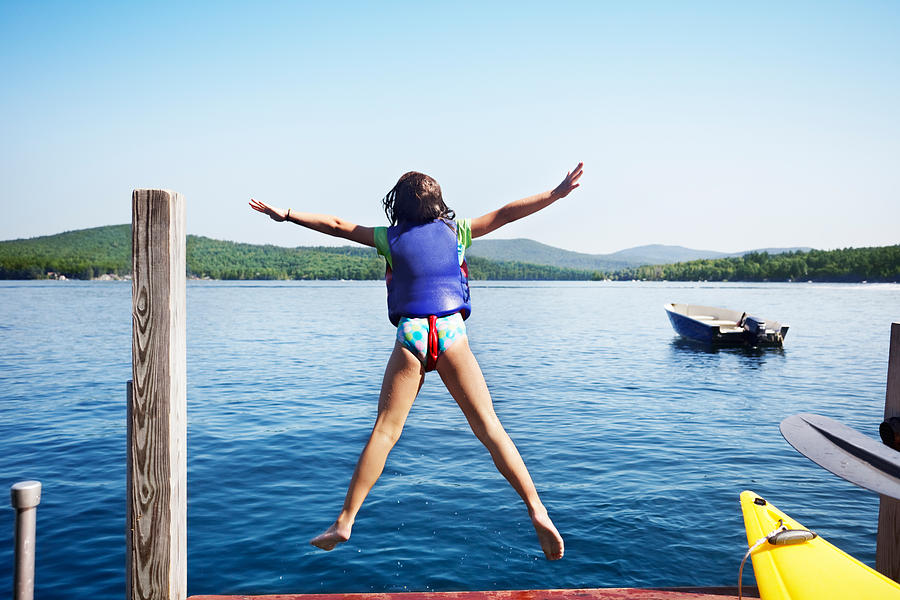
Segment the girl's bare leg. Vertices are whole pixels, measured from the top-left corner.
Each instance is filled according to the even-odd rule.
[[[369,439],[359,458],[346,495],[342,510],[334,524],[321,534],[311,540],[311,544],[325,550],[330,550],[349,539],[355,518],[364,500],[382,472],[388,455],[400,436],[410,409],[424,380],[424,373],[421,362],[409,351],[397,343],[386,367],[379,402],[377,418]]]
[[[447,388],[462,410],[476,436],[487,447],[497,468],[508,481],[526,504],[545,556],[550,560],[561,559],[564,553],[564,542],[547,514],[525,465],[516,447],[501,424],[493,408],[492,401],[481,370],[468,345],[468,340],[464,338],[454,343],[438,360],[436,367]]]

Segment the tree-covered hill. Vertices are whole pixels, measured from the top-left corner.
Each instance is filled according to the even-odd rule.
[[[771,255],[766,252],[754,252],[738,257],[696,260],[682,263],[640,267],[621,270],[613,275],[613,279],[623,280],[716,281],[805,281],[828,282],[900,282],[900,245],[882,247],[850,248],[829,251],[813,250],[806,252],[800,251]]]
[[[193,277],[219,279],[343,279],[354,280],[381,279],[384,275],[384,260],[370,247],[309,247],[287,248],[270,245],[257,245],[216,240],[206,237],[187,235],[187,274]],[[56,235],[0,242],[0,279],[38,279],[62,275],[69,278],[90,279],[106,274],[123,277],[131,273],[131,225],[115,225],[68,232]],[[543,279],[560,280],[582,280],[598,278],[599,274],[589,271],[528,264],[515,261],[499,262],[474,257],[468,262],[472,279],[517,280]]]
[[[0,279],[42,279],[52,273],[64,275],[71,278],[89,279],[106,273],[123,276],[131,273],[131,226],[126,224],[100,227],[66,232],[54,235],[0,242]]]
[[[287,248],[270,245],[256,245],[223,241],[191,235],[187,240],[187,270],[189,275],[197,277],[208,277],[214,279],[337,279],[360,280],[381,278],[384,274],[384,262],[372,249],[347,247],[339,248]]]
[[[638,260],[620,259],[614,258],[610,255],[595,255],[570,251],[548,245],[529,239],[489,239],[482,238],[474,240],[466,255],[494,261],[522,262],[588,271],[612,272],[619,269],[647,264]]]

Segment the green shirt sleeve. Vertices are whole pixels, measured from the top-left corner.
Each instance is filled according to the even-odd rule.
[[[471,219],[461,219],[457,221],[457,234],[458,242],[462,247],[464,249],[470,247],[472,242]]]
[[[389,267],[392,267],[391,254],[387,236],[387,227],[381,226],[374,228],[374,236],[375,246],[378,254],[384,256]]]

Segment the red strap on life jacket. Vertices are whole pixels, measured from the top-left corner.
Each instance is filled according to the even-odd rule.
[[[426,365],[425,372],[434,371],[439,354],[439,347],[438,334],[436,326],[437,317],[434,315],[429,315],[428,320],[429,327],[427,349]]]

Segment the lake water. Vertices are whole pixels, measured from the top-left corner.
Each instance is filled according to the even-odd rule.
[[[189,282],[188,289],[188,594],[507,589],[627,586],[733,585],[746,546],[737,495],[750,488],[859,559],[873,565],[878,496],[838,479],[797,454],[780,436],[777,424],[792,413],[813,412],[831,416],[876,438],[883,410],[890,323],[900,319],[900,285],[609,283],[474,283],[470,338],[494,397],[497,412],[522,454],[549,510],[566,541],[566,557],[553,563],[544,560],[522,503],[494,467],[435,374],[428,376],[401,438],[357,520],[351,541],[328,554],[306,543],[331,523],[340,507],[350,475],[373,422],[381,376],[393,343],[382,284],[378,282]],[[124,590],[125,464],[125,382],[131,378],[131,288],[128,282],[0,282],[0,485],[36,478],[45,486],[38,516],[36,597],[72,597],[121,598]],[[662,306],[671,300],[748,310],[792,325],[783,350],[706,349],[681,341],[673,333]],[[0,510],[0,581],[11,582],[13,509]]]

